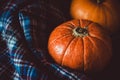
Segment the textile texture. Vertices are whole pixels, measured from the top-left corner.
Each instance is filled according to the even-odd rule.
[[[59,0],[58,4],[55,3],[56,0],[5,0],[7,1],[1,0],[0,5],[0,80],[89,80],[83,72],[79,72],[65,68],[55,63],[50,56],[47,50],[47,42],[51,31],[58,25],[70,19],[68,15],[62,12],[67,12],[67,10],[63,10],[62,6],[66,6],[62,3],[60,8]],[[64,8],[68,9],[68,6]]]

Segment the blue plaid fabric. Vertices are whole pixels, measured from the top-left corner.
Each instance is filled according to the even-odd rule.
[[[68,18],[64,16],[64,15],[58,8],[53,5],[52,4],[52,0],[6,0],[1,7],[0,14],[0,80],[88,80],[88,78],[82,73],[65,68],[62,67],[54,62],[49,55],[47,49],[47,42],[49,35],[51,31],[54,27],[68,19]],[[1,1],[0,4],[2,3]]]

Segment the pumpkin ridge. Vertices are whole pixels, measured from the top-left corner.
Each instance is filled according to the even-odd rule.
[[[70,40],[67,46],[64,51],[64,54],[62,58],[61,65],[64,65],[64,62],[63,64],[65,56],[66,55],[66,51],[71,44],[74,40],[75,39],[77,38],[74,38]]]
[[[83,47],[83,70],[84,72],[85,64],[84,66],[85,60],[85,46],[83,45],[85,45],[84,41],[84,37],[82,38],[80,39],[82,39]]]
[[[60,36],[56,38],[51,42],[50,42],[49,46],[50,45],[57,40],[60,39],[64,38],[71,35],[71,33],[67,34],[61,35]]]
[[[71,22],[67,23],[69,24],[65,24],[66,27],[66,25],[73,29],[76,25],[75,25]]]
[[[97,43],[93,41],[94,37],[88,36],[87,37],[89,41],[90,41],[93,46],[93,47],[97,48],[96,44]],[[102,41],[100,40],[96,38],[97,40]],[[93,53],[93,50],[92,51]]]
[[[91,73],[91,72],[95,73],[102,70],[106,67],[110,60],[112,56],[112,47],[111,38],[108,32],[102,27],[97,23],[96,22],[83,19],[80,20],[82,21],[78,21],[78,19],[73,19],[73,20],[66,22],[66,24],[63,24],[57,27],[60,27],[53,31],[52,32],[49,38],[48,47],[49,52],[51,56],[56,63],[64,67],[74,70],[81,71],[85,73]],[[76,34],[85,34],[86,32],[87,29],[87,31],[88,35],[86,36],[81,37],[73,36]],[[97,14],[97,15],[102,16],[104,14],[102,14],[104,10],[101,9],[100,12],[101,15]],[[73,30],[78,32],[73,35]],[[106,17],[112,16],[108,13],[106,13],[106,15],[108,14],[108,16]],[[69,25],[70,24],[71,21],[74,26]],[[75,27],[72,29],[73,28],[69,28],[70,30],[68,30],[68,28],[69,27]],[[104,18],[102,18],[98,20],[104,20]],[[79,27],[76,31],[75,28]],[[79,23],[81,23],[80,28],[79,25]],[[112,17],[108,18],[111,19],[111,18]],[[83,30],[80,29],[83,28]],[[68,25],[67,24],[68,23],[69,23]],[[110,24],[112,24],[111,22]],[[67,27],[65,27],[66,25]],[[86,30],[84,30],[85,28]],[[60,36],[61,35],[63,36]]]
[[[81,39],[83,48],[83,60],[82,65],[83,63],[81,71],[85,70],[84,69],[84,45],[83,38],[81,38],[77,37],[79,38],[75,38],[77,39],[76,42],[75,47],[77,45],[80,40]]]
[[[76,26],[80,26],[81,25],[80,20],[82,19],[75,19],[79,22],[76,24],[75,23],[71,21],[70,23],[73,27],[74,29]]]
[[[83,67],[82,71],[84,71],[84,50],[85,50],[84,46],[84,42],[83,38],[85,37],[81,38],[83,49],[83,65],[82,65]],[[80,39],[79,37],[78,40]]]
[[[91,37],[96,38],[96,39],[101,41],[107,48],[109,50],[110,50],[109,47],[108,43],[107,45],[105,41],[99,38],[91,36]]]
[[[96,38],[96,39],[101,41],[109,50],[111,50],[107,44],[105,43],[104,39],[100,39],[99,37],[89,36],[95,38]]]
[[[56,28],[59,29],[66,29],[70,30],[74,28],[75,27],[68,24],[64,24],[59,27]],[[62,27],[61,28],[61,26],[62,26]]]
[[[109,53],[110,53],[110,49],[111,50],[108,45],[105,44],[105,42],[95,37],[91,37],[89,35],[88,38],[94,45],[92,46],[97,49],[97,46],[95,40],[94,42],[94,38],[102,43],[106,48],[108,52]],[[102,59],[100,58],[102,57],[97,55],[98,60],[100,60],[99,63],[99,64],[103,66],[102,64],[105,63],[99,59]],[[110,54],[109,56],[111,57],[113,55]],[[99,69],[101,69],[101,67],[99,65],[100,68],[96,67]],[[93,49],[92,51],[94,52]],[[95,54],[97,54],[96,52]],[[93,39],[92,40],[92,38],[93,38]],[[106,54],[107,54],[107,53],[106,52]],[[104,64],[104,66],[105,66],[105,65]]]
[[[89,40],[95,49],[98,49],[95,41],[93,40],[94,38],[92,40],[92,37],[88,37]],[[98,60],[100,65],[102,64],[101,61],[99,61],[101,58],[101,57],[97,55],[96,58],[97,56],[97,60]],[[92,49],[92,52],[94,52],[94,49]],[[97,39],[98,40],[101,42],[101,40]],[[95,53],[93,54],[97,54],[99,53]],[[97,68],[99,69],[98,66]],[[94,61],[96,61],[95,59]]]
[[[85,46],[84,46],[84,70],[86,72],[86,62],[88,61],[85,59],[85,54],[87,54],[87,53],[85,53]],[[88,43],[93,45],[92,43],[94,42],[91,42],[91,41],[88,36],[86,36],[87,40],[89,40],[90,43]],[[87,45],[84,43],[84,45]],[[93,49],[92,52],[93,52]],[[85,40],[85,41],[87,41]],[[85,38],[84,38],[85,39]],[[83,40],[84,41],[84,40]],[[87,65],[88,66],[88,65]]]
[[[85,71],[85,60],[86,62],[85,57],[85,44],[84,39],[85,37],[82,38],[83,44],[83,71]]]
[[[89,36],[96,39],[100,41],[110,50],[112,50],[108,48],[110,47],[105,43],[105,41],[99,38],[98,38],[91,36]]]

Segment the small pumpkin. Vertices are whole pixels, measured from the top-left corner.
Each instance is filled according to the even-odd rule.
[[[48,43],[48,50],[53,59],[59,64],[63,66],[69,67],[70,68],[76,70],[87,72],[92,72],[101,71],[107,65],[111,58],[112,54],[112,47],[111,39],[104,29],[98,24],[91,21],[80,19],[75,19],[66,22],[58,26],[51,32]]]
[[[97,22],[98,23],[107,30],[108,30],[108,32],[112,34],[113,33],[114,33],[118,30],[120,25],[119,26],[120,17],[119,15],[120,7],[118,3],[120,3],[119,0],[72,0],[71,4],[70,13],[72,17],[72,18],[81,19],[79,18],[90,20],[94,22]]]

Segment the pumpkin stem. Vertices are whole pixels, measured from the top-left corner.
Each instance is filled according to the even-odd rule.
[[[104,0],[97,0],[97,4],[100,4],[104,2]]]
[[[76,27],[77,28],[73,29],[73,35],[76,37],[83,37],[88,35],[88,30],[86,28]]]

